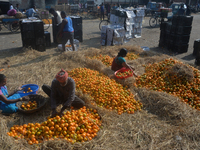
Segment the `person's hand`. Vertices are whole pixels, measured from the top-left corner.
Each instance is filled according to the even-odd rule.
[[[31,99],[27,96],[25,96],[21,98],[23,99],[21,100],[25,101],[29,101]]]
[[[59,116],[62,117],[64,115],[63,111],[60,111]]]
[[[55,117],[57,114],[57,113],[56,109],[53,109],[52,112],[51,118]]]
[[[24,88],[18,87],[17,91],[25,90],[24,89]]]
[[[62,112],[65,112],[63,111],[67,109],[68,111],[70,108],[70,106],[63,106],[59,114],[60,118],[61,117],[65,114]]]

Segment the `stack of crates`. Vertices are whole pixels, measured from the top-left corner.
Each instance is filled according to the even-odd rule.
[[[70,16],[70,17],[72,20],[72,22],[74,30],[74,39],[76,39],[80,41],[78,42],[83,42],[83,36],[82,21],[82,17],[78,16]]]
[[[166,47],[174,52],[180,53],[184,53],[187,52],[188,48],[189,38],[190,40],[190,35],[192,27],[193,16],[174,16],[172,20],[172,22],[169,22],[165,23],[165,30],[161,30],[160,37],[160,39],[159,46]],[[166,42],[163,42],[164,41]]]
[[[43,22],[40,20],[28,20],[24,19],[26,20],[22,20],[21,25],[21,35],[22,39],[23,47],[32,47],[32,48],[37,50],[40,51],[45,51],[46,49],[45,43],[44,28]]]
[[[193,55],[195,56],[196,60],[195,59],[195,64],[199,66],[200,64],[200,39],[196,39],[194,42],[193,49]]]

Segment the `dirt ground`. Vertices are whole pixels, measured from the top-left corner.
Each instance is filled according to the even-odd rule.
[[[183,61],[185,61],[190,64],[194,64],[195,59],[193,55],[192,56],[194,40],[200,38],[200,32],[199,28],[200,20],[200,15],[199,14],[195,14],[192,16],[194,16],[190,38],[189,46],[188,51],[187,53],[180,54],[176,54],[172,52],[170,52],[166,49],[163,49],[158,47],[160,31],[159,27],[155,28],[150,28],[149,23],[149,17],[145,17],[144,21],[143,22],[142,37],[140,38],[134,38],[129,41],[129,42],[123,44],[126,45],[134,45],[145,46],[149,47],[151,51],[155,51],[175,56]],[[82,50],[89,47],[101,48],[100,41],[99,19],[83,19],[83,41],[80,45],[79,50]],[[6,29],[4,27],[3,29],[0,33],[0,53],[1,53],[0,58],[5,57],[1,52],[5,52],[10,51],[9,55],[15,55],[15,54],[20,52],[22,48],[22,44],[21,35],[20,33],[14,34],[13,34]],[[51,44],[53,45],[45,50],[50,52],[54,53],[57,48],[57,45],[53,44]],[[51,42],[53,42],[52,33],[52,29],[51,26],[48,30],[51,34]]]

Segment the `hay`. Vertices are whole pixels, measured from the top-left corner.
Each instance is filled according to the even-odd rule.
[[[167,69],[166,74],[168,74],[168,76],[172,76],[176,75],[176,77],[180,78],[186,81],[191,81],[189,82],[193,81],[193,79],[194,77],[192,68],[186,65],[182,64],[176,64],[168,70]]]
[[[200,144],[199,139],[200,132],[199,129],[200,123],[199,112],[182,103],[179,99],[166,93],[151,91],[141,88],[137,88],[133,87],[134,77],[123,80],[116,80],[119,82],[130,87],[132,92],[136,95],[136,99],[140,100],[144,106],[144,110],[135,112],[133,115],[127,114],[117,115],[116,111],[111,111],[92,105],[89,96],[84,94],[80,91],[76,91],[76,94],[86,102],[87,107],[96,108],[102,119],[103,129],[100,130],[97,137],[88,142],[71,144],[63,140],[49,141],[43,143],[37,146],[36,145],[30,146],[23,140],[15,140],[7,135],[6,133],[12,125],[17,124],[21,125],[27,123],[44,122],[51,112],[50,104],[46,104],[42,110],[33,114],[27,115],[19,113],[13,114],[9,116],[0,115],[1,120],[0,125],[0,145],[1,149],[10,150],[32,149],[55,150],[82,149],[94,150],[101,150],[142,149],[140,150],[149,149],[153,150],[160,149],[164,150],[175,149],[199,149]],[[42,90],[41,87],[44,83],[50,85],[57,72],[62,68],[68,71],[78,67],[85,67],[97,70],[112,78],[114,72],[97,60],[90,60],[86,59],[86,56],[92,56],[100,54],[104,54],[115,57],[121,47],[114,46],[112,47],[105,47],[100,50],[92,48],[77,52],[58,53],[54,51],[40,52],[33,50],[24,49],[17,52],[20,54],[13,52],[11,53],[3,52],[0,58],[0,68],[4,68],[4,71],[0,72],[7,76],[7,87],[12,90],[21,85],[30,83],[39,84],[39,94],[48,97]],[[139,59],[127,62],[136,67],[136,72],[139,76],[144,73],[144,69],[143,65],[160,61],[169,56],[148,52],[143,52],[139,46],[132,47],[127,45],[126,47],[129,51],[141,54]],[[7,65],[11,66],[8,69]],[[7,62],[7,64],[2,63]]]

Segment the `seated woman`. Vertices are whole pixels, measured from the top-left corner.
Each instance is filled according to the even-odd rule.
[[[118,54],[114,59],[112,63],[111,69],[114,71],[116,71],[123,68],[127,68],[131,69],[133,73],[133,75],[137,77],[137,75],[133,72],[135,69],[131,66],[127,64],[125,59],[122,57],[126,57],[126,56],[128,52],[125,48],[122,48]]]
[[[29,97],[26,96],[21,98],[21,96],[16,92],[23,89],[19,88],[19,89],[15,91],[10,94],[9,95],[7,89],[6,84],[7,80],[5,75],[1,74],[0,75],[0,111],[1,109],[3,114],[4,113],[8,114],[17,112],[18,109],[16,105],[16,102],[21,101],[29,100]]]

